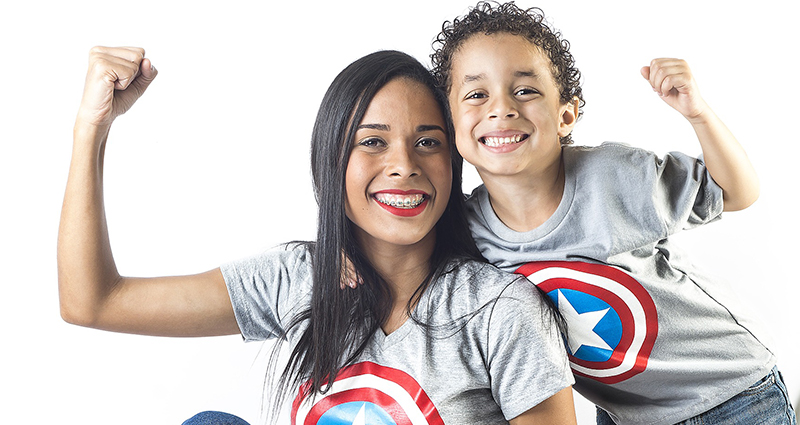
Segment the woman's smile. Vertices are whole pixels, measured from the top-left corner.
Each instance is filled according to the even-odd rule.
[[[433,95],[427,87],[410,79],[399,78],[388,83],[375,94],[357,128],[345,175],[346,197],[345,210],[348,218],[355,224],[355,231],[362,244],[388,246],[411,246],[425,239],[435,238],[434,228],[444,211],[449,200],[452,181],[452,164],[444,117]]]
[[[394,189],[392,190],[382,190],[372,195],[377,204],[391,213],[399,216],[406,217],[415,216],[423,212],[427,204],[427,200],[431,196],[424,192],[415,190],[406,191]]]

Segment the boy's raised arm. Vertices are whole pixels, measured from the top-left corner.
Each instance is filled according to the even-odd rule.
[[[758,177],[745,151],[730,131],[701,97],[697,84],[687,63],[681,59],[661,58],[652,60],[650,64],[641,69],[642,76],[648,80],[654,91],[658,93],[664,101],[678,111],[690,122],[696,133],[702,149],[705,163],[712,177],[723,190],[724,211],[740,210],[748,207],[758,198],[760,191]]]
[[[114,331],[154,335],[195,336],[233,334],[239,332],[221,273],[217,270],[191,276],[156,278],[127,278],[119,275],[112,255],[104,209],[103,192],[103,159],[110,128],[115,118],[126,112],[143,93],[158,73],[140,48],[117,48],[95,47],[91,52],[83,97],[75,125],[72,157],[62,210],[58,239],[58,276],[61,313],[64,320],[75,324]]]

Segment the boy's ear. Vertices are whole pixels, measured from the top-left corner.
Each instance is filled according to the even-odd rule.
[[[575,96],[572,101],[564,105],[562,105],[558,133],[560,137],[564,137],[570,134],[575,126],[579,115],[579,106],[580,100]]]

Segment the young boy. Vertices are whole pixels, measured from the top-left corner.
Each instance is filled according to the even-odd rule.
[[[664,101],[685,116],[696,132],[703,151],[702,160],[675,153],[659,158],[649,152],[618,144],[584,147],[571,146],[571,133],[582,111],[580,76],[566,42],[545,24],[539,9],[521,10],[512,3],[493,5],[481,2],[464,17],[447,23],[436,41],[433,59],[434,71],[449,95],[459,153],[476,167],[484,183],[468,198],[472,233],[487,260],[506,270],[524,274],[553,300],[568,324],[567,344],[578,391],[599,406],[597,424],[671,424],[694,418],[692,423],[791,424],[796,423],[772,354],[745,326],[748,320],[728,298],[728,289],[698,272],[669,241],[669,235],[716,220],[722,212],[745,209],[759,197],[758,178],[742,147],[702,99],[686,62],[675,59],[656,59],[641,72]]]

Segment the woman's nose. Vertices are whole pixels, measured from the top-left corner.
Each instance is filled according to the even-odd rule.
[[[402,145],[397,144],[389,150],[388,154],[386,171],[388,176],[407,177],[414,176],[420,174],[420,169],[415,159],[416,158],[413,151],[413,147],[408,147],[404,142]]]

